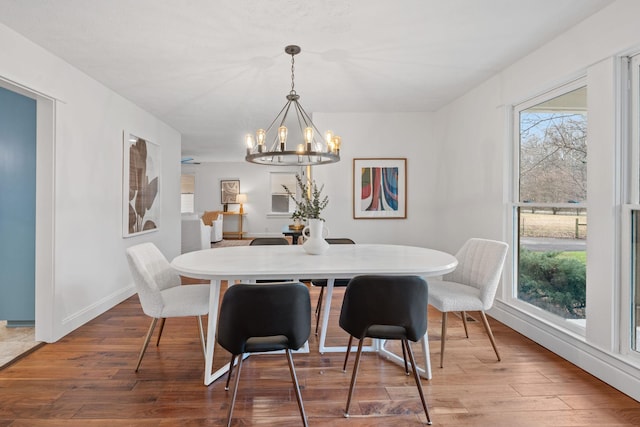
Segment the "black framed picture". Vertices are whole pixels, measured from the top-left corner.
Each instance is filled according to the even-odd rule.
[[[240,180],[221,180],[221,203],[223,204],[238,203],[237,197],[240,192]]]

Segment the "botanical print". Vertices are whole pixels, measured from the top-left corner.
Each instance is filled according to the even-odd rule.
[[[159,146],[129,133],[125,146],[125,176],[125,182],[128,187],[126,193],[127,197],[125,214],[126,222],[125,237],[145,232],[156,231],[159,226],[158,220],[160,211],[159,204]]]
[[[406,218],[406,158],[381,158],[361,159],[355,158],[353,162],[353,182],[354,186],[353,201],[353,218],[358,219],[401,219]]]

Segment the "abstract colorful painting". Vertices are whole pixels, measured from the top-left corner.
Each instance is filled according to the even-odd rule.
[[[354,159],[354,193],[353,216],[357,219],[391,219],[406,218],[406,159],[402,158],[372,158],[370,159]]]
[[[160,213],[159,189],[160,171],[160,147],[156,144],[125,131],[123,135],[123,220],[123,236],[126,237],[158,230]]]

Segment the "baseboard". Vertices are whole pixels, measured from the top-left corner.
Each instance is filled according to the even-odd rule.
[[[56,328],[56,333],[53,342],[58,340],[74,330],[107,311],[136,293],[133,283],[111,294],[91,305],[64,318]]]
[[[545,321],[497,300],[489,314],[497,320],[565,359],[634,399],[640,402],[640,368],[626,360],[621,356],[604,351],[585,341],[584,337],[569,331],[564,331]]]

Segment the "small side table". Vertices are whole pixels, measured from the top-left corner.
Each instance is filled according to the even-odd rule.
[[[303,229],[304,228],[298,229],[292,229],[287,225],[282,228],[282,233],[284,236],[288,236],[292,237],[292,245],[296,245],[298,241],[298,238],[302,235]]]
[[[236,231],[223,231],[223,238],[229,238],[242,239],[244,234],[243,229],[243,219],[246,213],[233,212],[223,212],[225,219],[223,222],[223,228],[226,221],[226,217],[237,217],[237,227]]]

